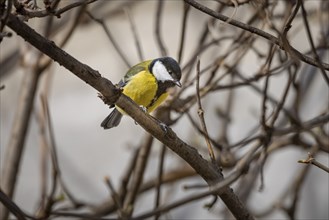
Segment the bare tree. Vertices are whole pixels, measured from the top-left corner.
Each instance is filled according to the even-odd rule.
[[[298,208],[302,200],[302,188],[310,178],[310,170],[317,169],[328,176],[329,166],[317,158],[318,154],[328,156],[329,148],[328,69],[329,32],[328,21],[329,2],[325,0],[304,0],[288,1],[270,0],[156,1],[152,13],[145,9],[148,1],[112,1],[90,0],[73,1],[55,0],[0,0],[0,23],[1,75],[0,94],[6,91],[6,79],[11,77],[17,68],[24,69],[24,78],[19,86],[20,93],[6,148],[2,147],[0,198],[1,204],[0,219],[8,219],[10,213],[18,219],[40,219],[73,217],[87,219],[105,219],[109,217],[123,219],[159,218],[175,209],[206,198],[213,199],[203,207],[211,211],[221,199],[224,205],[220,205],[221,211],[213,215],[224,220],[228,218],[244,219],[267,218],[278,212],[291,219],[302,218]],[[82,200],[69,189],[75,187],[66,183],[58,154],[58,139],[52,118],[52,107],[49,103],[49,91],[52,84],[52,68],[56,63],[65,68],[98,92],[101,99],[106,105],[116,105],[121,108],[146,132],[141,139],[141,144],[131,152],[131,158],[121,179],[119,188],[114,186],[113,179],[104,173],[104,179],[111,195],[107,200],[97,204]],[[78,29],[97,26],[107,37],[120,61],[128,68],[134,65],[131,57],[116,33],[108,25],[117,19],[129,29],[138,59],[142,61],[146,57],[140,32],[144,25],[134,20],[140,15],[132,12],[139,7],[145,7],[142,11],[155,23],[149,36],[154,34],[155,50],[162,56],[175,56],[182,67],[182,89],[172,91],[171,96],[157,111],[154,117],[149,115],[118,89],[112,80],[66,51],[64,47]],[[28,132],[33,121],[37,121],[40,147],[40,197],[36,212],[26,211],[24,205],[18,205],[14,198]],[[267,208],[258,209],[252,207],[253,196],[266,187],[267,166],[275,155],[288,149],[296,149],[303,152],[304,157],[292,162],[299,167],[286,186]],[[186,191],[192,192],[187,196],[179,194],[179,199],[164,201],[166,187],[184,181]],[[171,33],[164,32],[163,28],[170,14],[167,4],[178,6],[180,21],[170,25]],[[138,209],[137,203],[146,192],[155,192],[153,205],[141,213]],[[191,131],[190,141],[184,141],[179,132],[172,129],[180,123],[185,130]],[[254,103],[247,125],[239,116],[248,110],[246,106],[248,102]],[[184,161],[184,165],[174,165],[168,170],[164,164],[168,159]],[[156,144],[155,138],[162,143],[156,157],[151,150]],[[175,46],[166,45],[166,40],[176,32]],[[23,38],[25,43],[9,47],[15,38]],[[191,178],[204,179],[204,184],[192,185]],[[147,163],[158,163],[156,169],[147,169]],[[322,88],[323,93],[314,93],[314,87]],[[208,112],[215,112],[209,122]],[[193,43],[188,39],[192,36],[198,40]],[[35,26],[26,21],[38,21]],[[169,127],[165,130],[159,120]],[[145,182],[145,176],[153,176]],[[282,179],[278,177],[274,179],[279,183]],[[311,117],[307,114],[312,108]],[[320,193],[328,194],[328,190]],[[43,75],[46,80],[41,82]]]

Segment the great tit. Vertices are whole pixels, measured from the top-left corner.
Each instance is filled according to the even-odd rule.
[[[167,89],[171,87],[177,86],[181,87],[180,78],[181,80],[181,70],[179,64],[171,57],[156,58],[158,59],[144,61],[136,65],[129,69],[122,80],[118,84],[124,94],[132,99],[136,103],[144,108],[149,113],[156,109],[168,96]],[[103,121],[100,125],[105,129],[109,129],[118,126],[122,117],[125,112],[118,107],[113,105],[114,109]]]

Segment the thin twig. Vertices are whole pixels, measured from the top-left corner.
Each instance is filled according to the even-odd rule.
[[[82,6],[93,3],[94,2],[99,0],[83,0],[77,1],[73,3],[67,5],[62,8],[58,9],[55,10],[54,7],[57,7],[57,3],[60,1],[55,0],[57,1],[53,1],[51,8],[46,8],[41,10],[39,9],[35,9],[37,10],[31,9],[33,10],[24,7],[23,5],[19,4],[20,5],[15,5],[16,9],[19,9],[20,13],[28,18],[40,17],[44,17],[48,16],[53,15],[59,18],[60,18],[62,14],[71,10],[74,8]]]
[[[117,43],[109,29],[103,19],[96,18],[96,17],[92,15],[89,11],[86,11],[86,12],[88,16],[102,27],[110,41],[121,58],[128,68],[132,67],[124,53],[121,49],[118,43]]]
[[[164,45],[161,33],[161,22],[162,14],[163,10],[164,0],[159,0],[158,3],[156,12],[155,17],[156,21],[155,24],[155,32],[157,43],[159,47],[161,54],[161,56],[165,56],[167,55],[167,51]]]
[[[120,198],[117,192],[116,192],[110,179],[107,175],[104,179],[111,192],[111,196],[118,209],[118,213],[120,219],[121,218],[123,217],[122,211],[122,208]]]
[[[37,215],[43,215],[46,213],[47,203],[54,198],[47,198],[48,174],[48,159],[49,146],[47,138],[47,122],[49,115],[45,108],[45,104],[41,98],[41,111],[39,111],[39,121],[40,141],[40,145],[41,149],[40,160],[41,192],[40,208],[37,212]],[[44,27],[45,36],[50,36],[53,25],[53,17],[47,17]],[[47,96],[51,88],[50,86],[51,76],[51,72],[47,73],[43,94]],[[42,69],[40,68],[41,64],[39,62],[39,67],[42,72]],[[58,180],[53,180],[56,181]]]
[[[222,144],[224,145],[226,149],[228,145],[228,133],[229,125],[231,121],[231,116],[233,111],[232,111],[234,99],[234,95],[235,91],[233,89],[229,89],[229,93],[227,97],[227,100],[225,105],[225,109],[222,115],[221,120],[221,127],[219,137],[218,139],[220,143],[224,143]],[[234,80],[235,75],[235,71],[231,71],[233,72],[230,75],[230,84],[232,84]]]
[[[304,0],[297,0],[300,2],[302,11],[303,19],[306,29],[306,31],[313,54],[314,57],[320,69],[321,73],[327,84],[329,87],[329,78],[325,71],[324,66],[323,66],[319,56],[316,51],[313,39],[312,34],[310,30],[309,23],[307,17],[307,13],[304,6]]]
[[[44,111],[38,111],[37,118],[38,123],[39,127],[40,148],[40,185],[41,185],[40,189],[41,193],[40,204],[36,215],[41,215],[38,213],[43,213],[45,209],[46,200],[47,200],[48,172],[48,159],[49,161],[48,154],[48,150],[49,148],[47,139],[46,124],[46,117]]]
[[[60,174],[56,149],[56,145],[53,131],[52,122],[50,116],[48,104],[45,96],[41,96],[41,101],[43,109],[44,114],[48,125],[48,128],[50,136],[50,149],[49,149],[52,161],[53,166],[52,179],[52,188],[51,188],[49,196],[44,205],[44,209],[42,211],[41,209],[40,217],[43,218],[47,218],[50,214],[52,208],[56,201],[55,196],[55,194],[58,188],[58,177]]]
[[[136,166],[138,155],[140,148],[135,148],[137,149],[134,149],[132,158],[129,161],[129,163],[123,175],[120,188],[118,191],[118,195],[120,198],[120,205],[123,206],[123,203],[127,193],[127,190],[130,179],[133,177],[133,172]],[[117,207],[113,200],[114,199],[108,199],[102,202],[101,201],[101,205],[91,207],[93,214],[93,215],[98,216],[107,215],[111,213],[116,210]],[[140,190],[140,192],[143,191],[144,190]]]
[[[26,220],[26,216],[25,214],[12,200],[3,192],[1,188],[0,189],[0,200],[3,205],[7,208],[9,212],[13,214],[18,220]]]
[[[185,36],[187,25],[187,21],[188,13],[191,5],[184,3],[183,8],[184,6],[183,17],[181,32],[180,44],[178,55],[178,63],[181,63],[182,61],[183,52],[184,48]]]
[[[263,136],[265,137],[263,140],[264,148],[260,158],[259,159],[258,164],[259,162],[260,172],[260,184],[259,191],[261,191],[264,187],[264,166],[268,155],[267,152],[268,145],[269,145],[272,139],[272,135],[273,127],[270,127],[266,122],[267,117],[266,116],[266,109],[267,111],[266,103],[268,99],[268,89],[270,77],[270,75],[268,72],[272,63],[273,57],[277,48],[273,45],[270,46],[270,47],[268,56],[264,65],[263,71],[266,75],[264,88],[263,91],[262,108],[261,123],[262,129],[265,135]]]
[[[69,191],[62,178],[61,171],[59,166],[57,150],[57,146],[55,138],[55,134],[51,116],[50,111],[48,104],[47,98],[45,95],[41,95],[41,99],[45,113],[45,114],[47,121],[48,128],[50,140],[50,145],[49,143],[50,149],[49,149],[51,156],[53,169],[53,173],[54,183],[52,191],[50,198],[54,198],[53,197],[56,191],[57,184],[54,184],[58,181],[61,187],[61,188],[67,197],[75,206],[75,207],[79,207],[83,205],[83,203],[77,200],[73,194]]]
[[[288,93],[291,86],[297,74],[298,70],[298,69],[296,66],[293,73],[289,73],[288,78],[289,76],[288,81],[285,90],[280,102],[279,102],[277,107],[273,115],[270,123],[270,127],[274,127],[274,125],[285,103],[288,96]]]
[[[128,189],[127,194],[127,195],[123,204],[123,212],[124,218],[131,218],[134,208],[134,203],[137,197],[138,192],[143,179],[144,174],[146,166],[154,138],[151,135],[147,134],[145,141],[141,147],[141,148],[138,153],[135,170],[134,177],[131,184],[131,188]]]
[[[270,46],[268,57],[264,65],[263,70],[264,74],[266,74],[264,88],[262,94],[263,92],[262,106],[261,124],[263,128],[264,132],[268,133],[268,126],[266,123],[267,115],[266,117],[267,108],[266,103],[268,99],[268,89],[270,77],[271,76],[268,72],[268,68],[269,69],[272,62],[273,57],[275,52],[275,48],[274,46]]]
[[[285,128],[280,129],[278,128],[273,131],[273,135],[274,135],[278,136],[296,132],[296,133],[300,133],[300,132],[309,130],[315,127],[323,126],[324,125],[329,122],[329,114],[325,114],[327,115],[323,115],[317,116],[309,120],[304,122],[300,122],[299,126],[292,126]]]
[[[211,143],[209,139],[209,135],[207,129],[204,117],[204,111],[202,107],[200,95],[199,78],[200,80],[200,60],[198,56],[197,61],[197,67],[196,71],[197,75],[196,82],[196,93],[198,105],[198,113],[200,120],[201,125],[203,130],[205,134],[204,136],[207,144],[208,152],[213,163],[216,164],[216,160],[215,156]]]
[[[156,193],[155,208],[156,210],[159,206],[161,201],[161,189],[163,176],[164,168],[164,161],[166,153],[166,149],[167,149],[165,145],[162,145],[161,153],[160,154],[159,167],[157,183],[156,189]],[[160,218],[160,214],[156,214],[158,215],[155,215],[155,220],[159,219]]]
[[[0,22],[0,34],[4,32],[3,31],[3,30],[7,22],[9,14],[10,14],[12,7],[12,1],[7,1],[7,5],[6,9],[3,13],[2,15],[1,13]],[[0,1],[0,5],[4,5],[2,7],[6,4],[5,3]],[[3,36],[0,35],[0,44],[2,40],[2,38]],[[9,35],[7,34],[6,34],[7,36]]]
[[[193,118],[189,112],[185,112],[186,115],[193,126],[198,132],[204,136],[206,136],[206,135],[205,131],[201,128]],[[208,137],[208,138],[215,147],[220,150],[222,149],[222,145],[221,145],[214,139],[209,136]]]
[[[133,35],[138,54],[140,60],[143,61],[144,59],[143,51],[142,50],[140,40],[138,36],[135,23],[133,19],[132,18],[131,13],[128,7],[125,7],[124,9],[125,13],[128,18]]]
[[[298,160],[298,163],[311,164],[323,170],[328,173],[329,173],[329,167],[326,166],[317,161],[316,160],[312,155],[312,153],[311,155],[309,152],[308,157],[307,159]]]
[[[2,190],[6,193],[9,198],[12,198],[15,190],[16,185],[17,175],[19,172],[20,164],[22,156],[26,138],[26,134],[28,129],[32,111],[34,101],[37,88],[39,81],[40,72],[36,68],[37,60],[31,62],[25,71],[26,73],[21,86],[20,100],[14,118],[15,119],[13,123],[8,145],[5,154],[3,164],[3,168],[1,177],[1,182]],[[8,213],[6,209],[0,204],[0,219],[7,219]],[[35,53],[34,56],[38,57],[39,52],[32,50],[31,49],[30,53]]]

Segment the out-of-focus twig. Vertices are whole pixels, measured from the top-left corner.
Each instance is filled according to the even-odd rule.
[[[186,31],[187,25],[187,20],[190,7],[190,5],[185,3],[184,4],[183,18],[181,32],[180,45],[178,53],[178,63],[181,63],[183,54],[185,38]]]
[[[166,56],[167,54],[167,50],[164,45],[161,33],[161,27],[162,27],[161,23],[162,13],[164,9],[164,2],[163,0],[159,0],[157,4],[157,8],[155,16],[156,21],[155,24],[155,32],[157,43],[159,47],[161,55],[162,56]]]
[[[41,17],[45,17],[51,15],[55,15],[53,16],[59,17],[64,13],[69,11],[74,8],[93,3],[94,2],[99,0],[82,0],[71,3],[61,8],[57,9],[54,8],[57,7],[57,3],[60,1],[55,0],[57,1],[53,1],[53,3],[49,8],[41,9],[35,9],[37,10],[27,8],[22,5],[21,3],[17,3],[15,6],[20,12],[22,14],[28,18]],[[20,1],[16,1],[14,2],[18,2]]]
[[[18,220],[25,220],[27,219],[25,214],[9,197],[0,189],[0,201],[3,205],[5,207],[9,210],[9,212],[13,214]]]
[[[323,64],[322,66],[322,61],[321,61],[319,56],[315,48],[314,40],[313,39],[309,24],[307,16],[307,12],[306,12],[304,4],[304,0],[298,0],[299,3],[300,1],[302,11],[303,19],[306,29],[307,37],[308,35],[309,43],[310,43],[313,55],[320,69],[321,73],[327,84],[329,87],[329,78],[326,72],[325,71]]]
[[[13,196],[19,172],[20,164],[25,142],[31,114],[35,97],[36,92],[38,86],[40,73],[37,67],[38,59],[30,60],[26,72],[23,82],[21,86],[20,99],[15,115],[13,124],[8,145],[5,154],[5,160],[3,163],[1,179],[1,185],[3,190],[8,196],[10,199]],[[6,219],[8,214],[7,210],[0,204],[0,219]],[[34,53],[34,57],[38,57],[40,53],[34,50],[31,50],[30,53]]]
[[[143,179],[144,174],[146,166],[150,152],[153,142],[154,138],[151,135],[147,134],[145,141],[141,147],[141,148],[138,153],[134,175],[130,186],[128,189],[127,194],[125,200],[123,204],[123,213],[122,213],[124,218],[130,218],[133,212],[134,208],[134,203],[137,197],[138,192]]]
[[[156,192],[155,208],[156,210],[159,206],[161,201],[161,188],[163,176],[164,168],[164,164],[166,152],[166,146],[162,145],[161,154],[160,152],[159,168],[157,181]],[[155,217],[156,220],[160,218],[160,214],[157,214]]]
[[[1,14],[0,21],[0,44],[2,41],[3,37],[9,37],[12,35],[8,32],[3,32],[3,30],[7,22],[9,14],[10,14],[12,7],[12,1],[8,0],[7,3],[7,7],[4,6],[6,5],[5,3],[6,1],[5,0],[1,0],[0,3],[0,16]]]
[[[142,62],[144,59],[143,51],[142,50],[141,45],[137,32],[136,28],[136,24],[135,24],[134,20],[131,15],[131,12],[128,7],[125,7],[124,10],[128,18],[133,35],[135,42],[135,43],[139,57],[139,58]]]
[[[129,164],[126,169],[126,170],[123,175],[120,188],[118,191],[118,195],[120,198],[120,205],[122,208],[125,197],[127,193],[128,187],[130,180],[133,176],[133,172],[137,162],[137,160],[139,153],[140,148],[136,148],[133,152],[132,158],[129,160]],[[112,198],[104,201],[98,205],[95,205],[90,207],[91,209],[92,215],[99,217],[104,215],[108,215],[116,210],[117,206]],[[140,190],[139,192],[143,191],[144,190]]]
[[[109,176],[105,177],[105,182],[109,188],[111,192],[111,196],[114,202],[118,209],[118,213],[120,219],[121,218],[123,217],[122,210],[121,202],[119,196],[115,190],[115,189],[109,177],[107,177]]]
[[[86,11],[87,15],[101,26],[105,32],[115,49],[121,58],[128,68],[132,67],[128,60],[126,56],[119,46],[115,39],[110,30],[107,26],[103,19],[96,18],[95,16],[90,13],[91,12]]]
[[[311,155],[309,152],[308,157],[307,159],[298,160],[298,163],[311,164],[323,170],[328,173],[329,173],[329,167],[326,166],[316,160],[312,155],[312,153]]]

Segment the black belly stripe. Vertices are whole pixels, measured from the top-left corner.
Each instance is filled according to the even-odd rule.
[[[148,108],[154,105],[154,104],[158,99],[160,96],[166,92],[168,88],[175,86],[175,84],[174,83],[169,81],[164,81],[166,82],[156,82],[158,83],[158,87],[155,97],[151,100],[150,104],[145,108]]]

